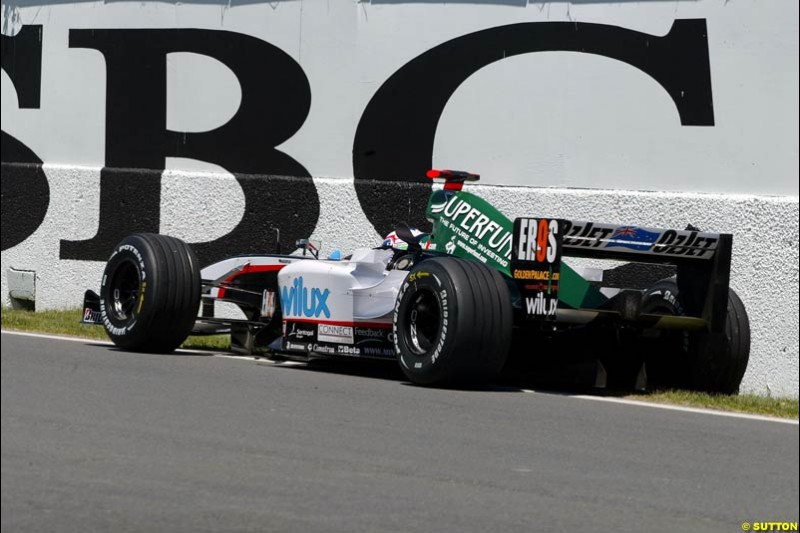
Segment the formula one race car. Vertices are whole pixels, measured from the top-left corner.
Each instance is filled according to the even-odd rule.
[[[178,239],[158,234],[138,234],[127,237],[116,247],[106,265],[99,293],[85,292],[84,323],[102,324],[113,342],[124,349],[146,352],[171,352],[190,335],[230,333],[232,350],[248,354],[259,348],[275,357],[305,360],[317,357],[350,357],[396,359],[409,380],[420,385],[475,385],[493,380],[505,365],[513,339],[527,339],[515,345],[516,356],[539,358],[537,339],[586,339],[585,349],[596,351],[609,376],[631,373],[652,387],[681,387],[723,393],[736,393],[748,363],[750,340],[749,320],[740,298],[729,287],[732,235],[701,232],[692,227],[678,230],[533,217],[510,220],[481,198],[462,190],[463,182],[479,180],[474,173],[431,170],[427,177],[444,180],[444,188],[433,190],[426,210],[434,231],[423,233],[401,222],[378,248],[355,250],[349,257],[321,259],[315,246],[305,239],[296,243],[302,254],[235,256],[201,268],[190,246]],[[567,256],[629,262],[608,270],[568,265]],[[236,319],[215,316],[215,301],[236,304],[244,316]]]

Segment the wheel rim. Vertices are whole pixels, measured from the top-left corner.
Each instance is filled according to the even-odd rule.
[[[140,276],[138,267],[132,260],[126,260],[119,267],[114,274],[110,282],[109,287],[110,304],[108,307],[108,311],[112,319],[118,322],[126,322],[130,320],[134,317],[136,310],[136,306],[140,293]]]
[[[406,337],[409,341],[408,345],[413,353],[420,356],[427,354],[437,341],[441,324],[441,308],[437,297],[431,290],[423,289],[414,295],[406,313]]]

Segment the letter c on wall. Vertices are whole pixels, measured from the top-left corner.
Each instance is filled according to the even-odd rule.
[[[659,37],[615,26],[589,23],[555,22],[521,23],[482,30],[450,40],[420,55],[402,67],[381,86],[367,106],[358,125],[353,145],[353,168],[356,190],[363,210],[380,235],[389,233],[397,221],[404,220],[419,227],[425,227],[424,211],[431,184],[423,175],[431,166],[436,127],[448,100],[460,85],[475,72],[492,63],[514,55],[550,51],[562,51],[588,53],[619,60],[639,69],[657,81],[674,101],[682,125],[713,126],[714,121],[706,26],[705,19],[676,20],[668,35]],[[398,187],[405,184],[411,202],[402,201],[404,212],[386,208],[397,203]]]

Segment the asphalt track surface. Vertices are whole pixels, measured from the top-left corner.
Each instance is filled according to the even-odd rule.
[[[122,352],[105,345],[2,334],[2,531],[347,531],[458,532],[537,531],[741,531],[742,521],[798,521],[798,425],[590,401],[563,395],[524,393],[509,387],[482,391],[435,390],[409,386],[391,366],[328,365],[316,369],[192,354],[145,355]]]

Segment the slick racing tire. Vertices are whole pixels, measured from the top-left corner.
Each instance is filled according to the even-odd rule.
[[[101,285],[100,298],[101,317],[107,333],[116,346],[133,351],[167,353],[178,347],[189,335],[198,313],[201,289],[200,267],[196,257],[189,246],[177,238],[155,234],[135,234],[126,238],[117,245],[106,265]]]
[[[446,257],[425,260],[414,267],[403,284],[396,302],[393,321],[394,347],[400,367],[410,381],[418,385],[435,386],[477,386],[485,384],[496,378],[505,363],[511,342],[513,321],[511,297],[504,279],[496,270],[476,262]]]
[[[726,318],[723,333],[672,331],[663,330],[657,344],[646,353],[645,366],[650,388],[681,388],[719,394],[737,394],[747,366],[750,349],[750,324],[744,305],[733,289],[729,289]],[[644,294],[642,312],[681,316],[685,314],[675,278],[659,281]]]

